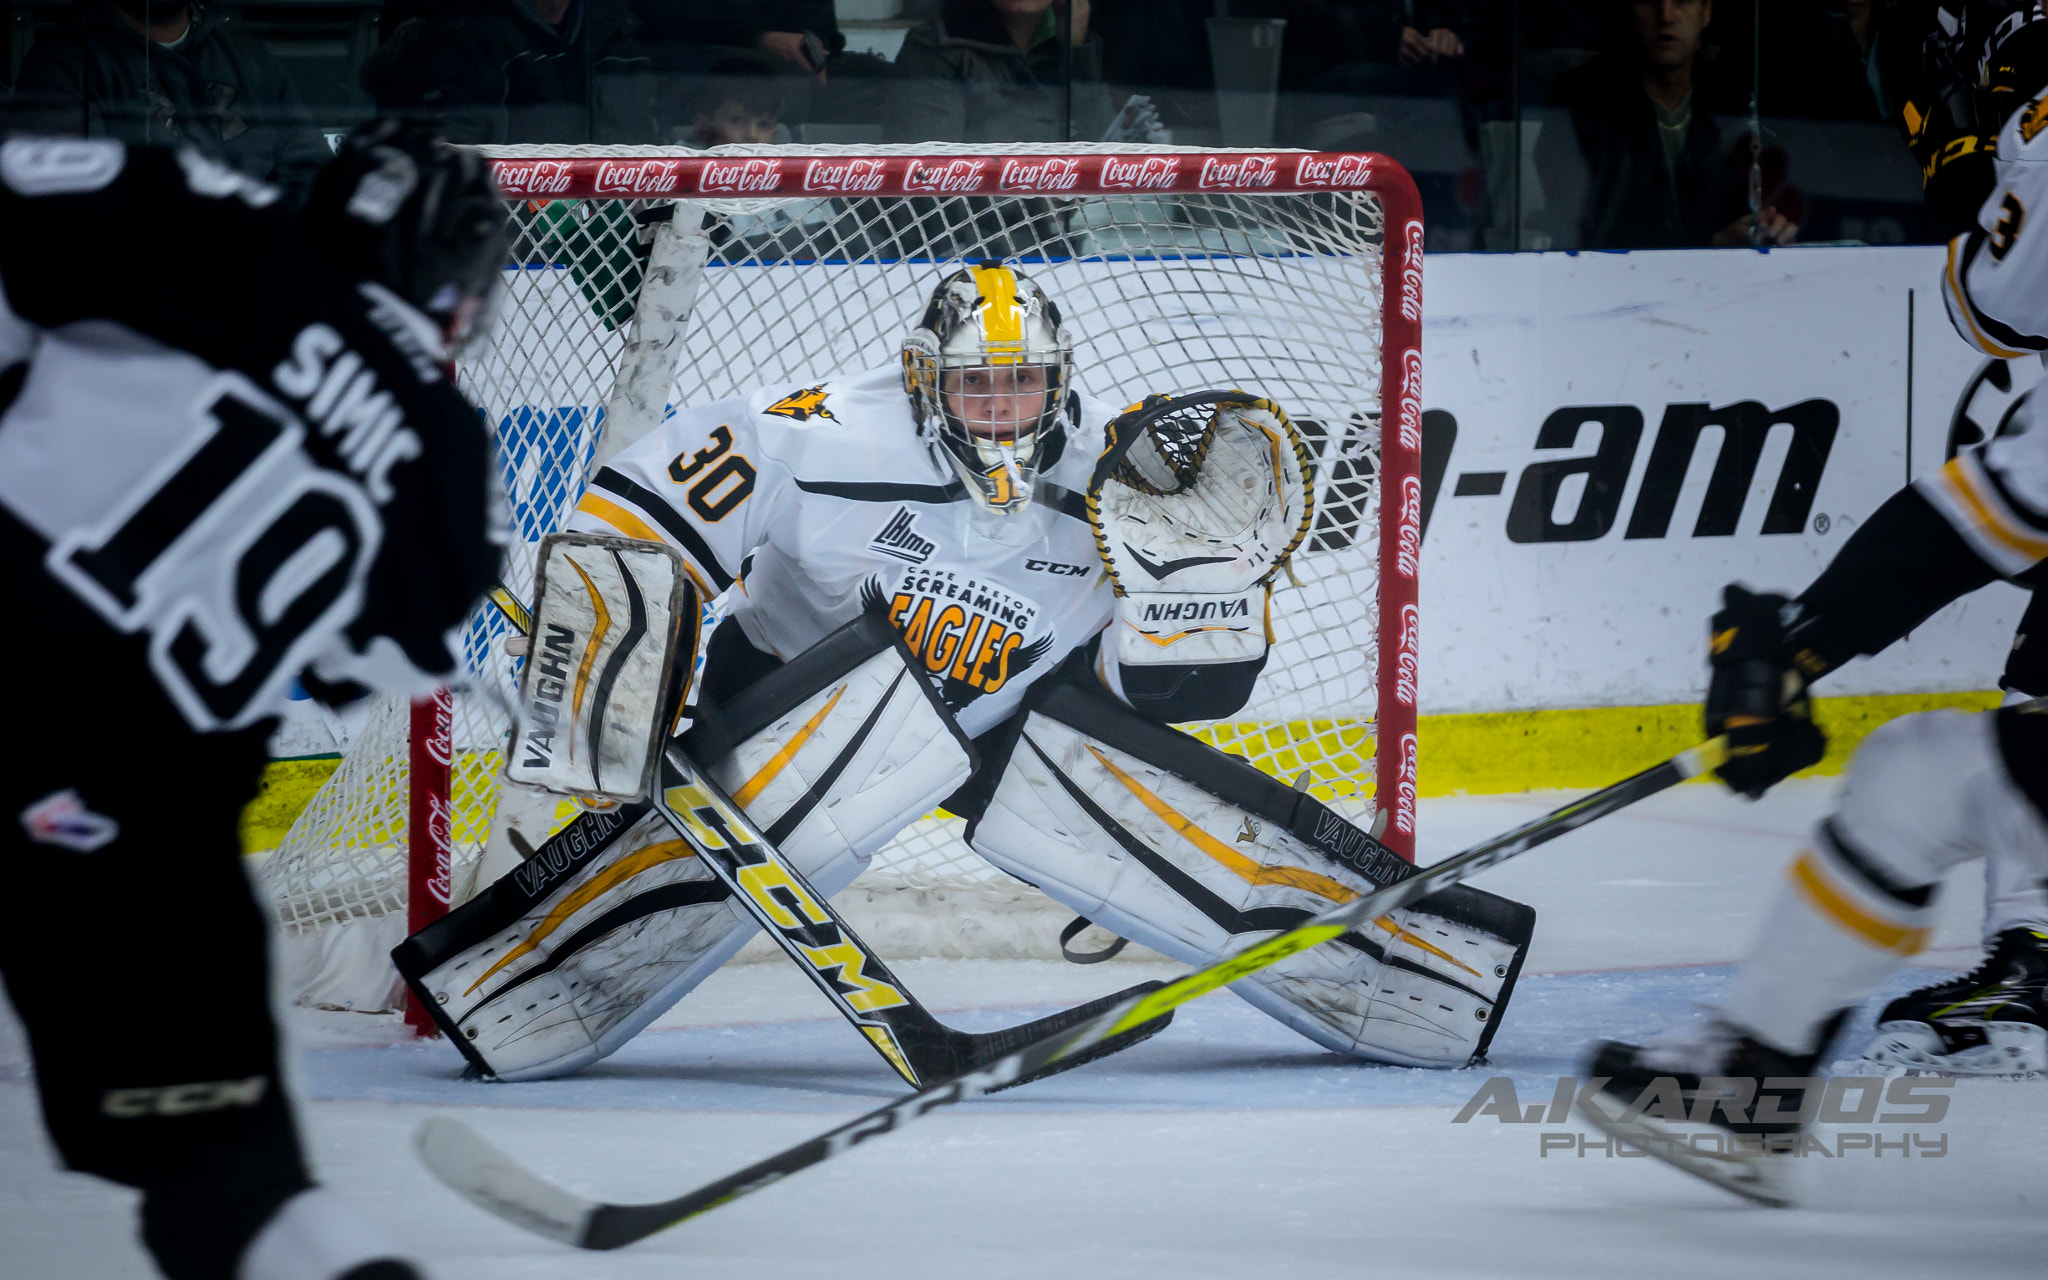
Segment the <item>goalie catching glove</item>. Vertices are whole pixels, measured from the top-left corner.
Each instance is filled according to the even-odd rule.
[[[1119,597],[1119,615],[1109,635],[1125,696],[1142,709],[1148,701],[1169,701],[1189,676],[1204,667],[1242,663],[1247,694],[1271,640],[1268,616],[1272,579],[1305,537],[1314,516],[1310,458],[1299,434],[1279,406],[1241,391],[1206,391],[1178,397],[1152,396],[1107,424],[1108,445],[1094,470],[1086,505],[1100,554]],[[1172,719],[1201,718],[1199,709],[1182,705]],[[1237,709],[1241,696],[1219,715]]]

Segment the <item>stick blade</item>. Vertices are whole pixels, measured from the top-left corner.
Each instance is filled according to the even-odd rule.
[[[576,1247],[590,1247],[584,1242],[596,1203],[552,1185],[523,1168],[460,1121],[438,1115],[423,1122],[414,1135],[414,1148],[422,1163],[444,1184],[488,1213],[540,1235]]]

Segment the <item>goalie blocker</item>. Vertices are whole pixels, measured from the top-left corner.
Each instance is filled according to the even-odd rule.
[[[401,974],[477,1071],[506,1080],[541,1079],[577,1070],[613,1053],[735,954],[758,927],[652,805],[637,803],[581,816],[474,899],[393,950]],[[937,805],[971,772],[974,753],[895,635],[880,619],[863,617],[718,705],[700,698],[698,721],[682,742],[692,759],[713,761],[706,770],[817,892],[829,897],[847,886],[898,830]]]
[[[1177,730],[1147,719],[1106,695],[1074,664],[1045,684],[1026,713],[1006,726],[1008,742],[980,741],[1001,776],[978,806],[949,801],[956,812],[975,808],[966,837],[977,852],[1099,925],[1183,963],[1204,966],[1326,910],[1413,874],[1415,870],[1322,803]],[[1231,989],[1258,1009],[1327,1048],[1366,1059],[1409,1066],[1460,1067],[1483,1058],[1513,991],[1535,923],[1534,908],[1460,884],[1235,983]]]

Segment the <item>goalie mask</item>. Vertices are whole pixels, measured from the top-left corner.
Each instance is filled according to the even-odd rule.
[[[904,344],[905,385],[921,435],[942,461],[960,475],[974,501],[988,510],[1008,514],[1028,505],[1037,471],[1058,452],[1061,407],[1071,381],[1072,343],[1055,304],[1034,282],[999,262],[986,262],[948,275],[934,291],[923,317]]]

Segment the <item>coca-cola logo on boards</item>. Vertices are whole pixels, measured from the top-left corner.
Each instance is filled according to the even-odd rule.
[[[1401,629],[1397,651],[1396,696],[1401,703],[1411,707],[1417,705],[1417,695],[1419,652],[1419,610],[1413,602],[1401,605]]]
[[[807,162],[802,186],[803,191],[845,194],[862,194],[877,192],[884,186],[887,176],[887,161],[876,158],[832,160],[813,159]]]
[[[754,158],[734,161],[706,160],[699,178],[699,191],[704,192],[740,193],[773,192],[779,188],[782,181],[780,162],[773,159]]]
[[[1365,187],[1371,183],[1372,163],[1370,156],[1346,154],[1334,157],[1315,155],[1302,156],[1297,160],[1295,180],[1296,185],[1337,188]]]
[[[1235,158],[1204,157],[1198,176],[1198,186],[1203,189],[1254,189],[1272,186],[1277,179],[1277,157],[1272,155],[1253,155]]]
[[[1104,158],[1101,174],[1101,185],[1106,188],[1119,189],[1165,189],[1173,187],[1179,178],[1180,157],[1152,156],[1129,158],[1109,156]]]
[[[1014,158],[1005,160],[999,173],[998,188],[1005,191],[1052,192],[1073,190],[1080,181],[1080,165],[1078,159],[1070,157],[1050,157],[1046,158]]]
[[[987,159],[956,159],[935,161],[911,159],[905,169],[904,186],[907,191],[926,193],[962,193],[978,191],[984,185],[988,163]]]
[[[614,195],[658,195],[675,193],[680,185],[682,161],[650,159],[629,161],[599,161],[593,185],[597,194]]]
[[[573,167],[565,161],[543,160],[539,161],[505,161],[494,165],[493,177],[501,193],[511,195],[558,195],[570,190],[573,180]]]

